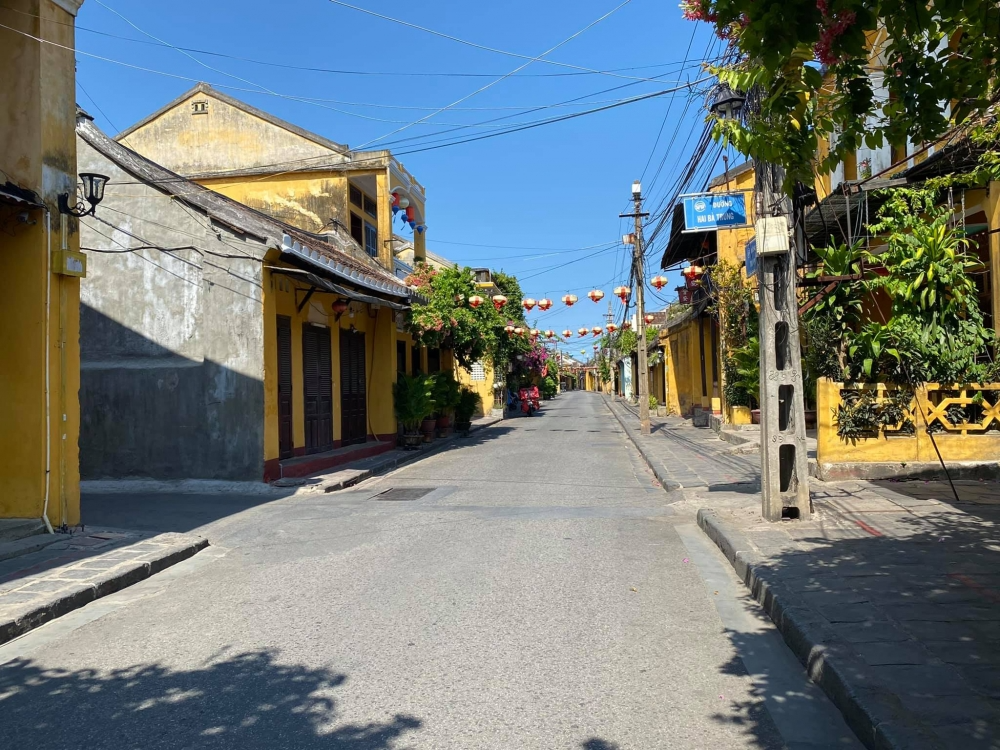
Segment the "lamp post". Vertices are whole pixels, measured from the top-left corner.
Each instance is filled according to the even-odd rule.
[[[638,390],[640,429],[642,434],[650,434],[649,402],[648,395],[648,375],[646,363],[646,351],[644,305],[644,290],[645,286],[644,267],[644,250],[642,228],[642,219],[650,214],[642,212],[641,182],[635,181],[632,186],[632,198],[635,210],[630,214],[621,214],[620,218],[634,218],[634,233],[631,237],[633,248],[633,275],[636,281],[637,339],[638,373]]]
[[[795,246],[804,242],[804,238],[791,237],[789,218],[793,218],[792,226],[801,229],[801,222],[794,220],[792,203],[783,192],[784,169],[756,159],[754,163],[756,187],[755,234],[758,250],[758,281],[760,312],[759,338],[760,342],[761,470],[762,516],[769,521],[779,521],[784,517],[806,519],[811,513],[800,344],[798,333],[798,302],[796,292]],[[737,120],[743,115],[747,98],[724,83],[716,87],[710,107],[711,113],[720,120]]]

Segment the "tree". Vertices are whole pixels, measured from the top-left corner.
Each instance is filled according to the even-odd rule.
[[[714,24],[717,34],[732,43],[724,64],[710,69],[724,82],[746,94],[753,114],[746,122],[716,121],[715,135],[732,143],[745,155],[784,166],[787,172],[786,190],[797,181],[810,184],[820,138],[834,142],[817,167],[826,173],[863,144],[869,148],[935,141],[953,126],[973,126],[996,98],[1000,69],[1000,6],[993,0],[949,0],[930,3],[905,0],[684,0],[684,17]]]

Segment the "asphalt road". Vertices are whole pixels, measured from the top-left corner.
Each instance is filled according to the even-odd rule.
[[[659,489],[598,395],[570,392],[549,403],[540,416],[506,421],[434,456],[345,492],[274,499],[218,496],[84,497],[84,514],[91,523],[191,530],[208,535],[213,547],[169,571],[62,618],[0,649],[0,745],[13,748],[329,748],[580,749],[857,747],[839,734],[838,718],[793,662],[781,662],[780,641],[741,599],[735,581],[673,503],[681,497]],[[392,489],[428,490],[420,498],[391,500],[376,494]]]

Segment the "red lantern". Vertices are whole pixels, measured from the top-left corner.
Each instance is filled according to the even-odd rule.
[[[332,310],[338,317],[348,310],[349,304],[346,300],[338,299],[332,303]]]
[[[603,299],[604,295],[603,291],[596,289],[589,291],[588,296],[593,302],[597,303]]]
[[[522,303],[525,310],[529,311],[535,307],[536,303],[535,299],[530,298],[525,298]]]
[[[652,324],[655,319],[655,315],[651,313],[647,313],[644,317],[646,324]]]
[[[578,331],[579,336],[582,337],[586,336],[589,332],[590,331],[586,328],[579,328]]]
[[[546,311],[552,307],[552,300],[547,298],[543,298],[539,300],[537,304],[540,310]]]
[[[552,339],[556,338],[556,333],[552,330],[546,330],[545,334],[546,338],[551,340]]]
[[[540,335],[540,331],[537,329],[531,329],[529,333],[532,338],[536,338]]]
[[[415,221],[415,208],[411,205],[406,207],[405,211],[407,219],[407,221],[411,222]]]
[[[623,330],[629,330],[632,328],[632,324],[630,320],[625,320],[627,321],[624,321],[622,326]]]
[[[593,347],[595,351],[595,352],[599,349],[599,345],[598,344],[594,344]]]
[[[618,329],[617,325],[613,323],[608,323],[610,324],[607,324],[606,328],[609,333],[613,333]]]
[[[685,268],[680,272],[685,279],[687,288],[692,289],[696,288],[699,284],[699,279],[703,274],[703,270],[700,266],[692,265]]]
[[[613,291],[614,294],[621,299],[622,303],[625,303],[629,297],[631,292],[630,288],[625,286],[617,286]]]
[[[578,297],[576,295],[568,294],[562,297],[562,302],[568,306],[572,306],[578,301]]]
[[[474,308],[478,308],[485,301],[484,298],[478,295],[474,295],[469,297],[469,305]]]
[[[599,335],[603,332],[603,328],[599,326],[596,326],[591,329],[592,332],[595,336]]]
[[[504,327],[505,332],[509,335],[513,335],[515,331],[515,327],[513,325],[509,324]]]
[[[669,283],[667,277],[660,275],[658,275],[653,277],[651,281],[652,286],[658,290],[660,290]]]
[[[513,329],[515,335],[521,336],[525,333],[523,328],[518,326]]]
[[[685,287],[680,287],[677,289],[678,297],[678,302],[681,304],[691,304],[692,300],[692,290]]]
[[[572,330],[568,329],[567,329],[562,332],[562,334],[566,339],[571,338],[573,334]]]
[[[507,303],[507,298],[503,295],[494,295],[492,298],[493,303],[497,311],[500,311]]]

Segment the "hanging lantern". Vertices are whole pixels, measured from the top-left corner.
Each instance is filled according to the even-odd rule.
[[[588,296],[593,302],[597,303],[603,299],[604,295],[603,291],[596,289],[589,291]]]
[[[608,325],[607,323],[606,329],[609,333],[613,333],[618,329],[617,325],[613,323],[609,323]]]
[[[704,271],[700,266],[695,265],[691,265],[681,270],[681,273],[684,278],[688,289],[694,289],[699,285],[699,281]]]
[[[455,303],[461,305],[465,300],[465,296],[462,294],[458,294],[456,295],[455,296]]]
[[[599,345],[598,344],[594,344],[593,347],[595,351],[595,352],[599,349]]]
[[[478,295],[474,295],[469,297],[469,305],[474,308],[478,308],[485,301],[484,298]]]
[[[669,283],[667,278],[661,275],[657,275],[652,278],[651,282],[652,286],[658,290],[660,290]]]
[[[518,336],[522,336],[524,333],[524,328],[523,328],[519,326],[514,328],[514,334]]]
[[[552,300],[547,298],[543,298],[539,300],[537,304],[540,310],[546,311],[552,307]]]
[[[573,334],[572,330],[568,329],[567,329],[562,332],[563,337],[567,338],[567,339],[571,338]]]
[[[334,301],[331,306],[333,313],[339,317],[348,310],[349,304],[347,300],[339,299]]]
[[[591,329],[592,333],[596,336],[601,334],[603,332],[603,328],[599,326],[596,326]]]
[[[536,338],[541,334],[540,330],[536,329],[531,329],[529,333],[532,338]]]
[[[509,324],[504,327],[505,332],[509,335],[513,335],[515,331],[515,327],[513,325]]]
[[[629,297],[631,292],[630,288],[625,286],[617,286],[613,291],[614,294],[621,299],[622,303],[625,303]]]
[[[551,340],[552,339],[556,338],[556,333],[552,330],[546,330],[545,334],[546,338]]]
[[[507,303],[507,298],[503,295],[493,295],[492,300],[494,305],[497,311],[500,311]]]
[[[532,310],[536,304],[536,301],[532,298],[524,298],[522,304],[525,310],[528,311]]]
[[[568,306],[572,306],[578,301],[578,297],[576,295],[568,294],[562,297],[562,302]]]
[[[586,336],[589,332],[589,329],[585,328],[579,328],[578,331],[579,336],[582,337]]]
[[[632,324],[630,320],[627,320],[623,322],[622,326],[623,330],[629,330],[632,328]]]
[[[655,315],[651,313],[647,313],[644,317],[646,324],[651,324],[653,323],[655,319]]]
[[[404,197],[399,197],[397,203],[401,209],[406,209],[410,206],[410,202],[408,198]]]

